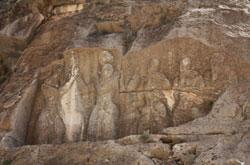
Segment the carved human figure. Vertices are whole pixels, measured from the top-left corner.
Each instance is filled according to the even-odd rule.
[[[164,74],[160,73],[160,60],[158,59],[152,59],[150,62],[148,72],[148,80],[146,84],[146,90],[161,89],[170,89],[171,87],[171,85],[169,81]]]
[[[127,88],[128,91],[135,91],[137,89],[140,82],[140,77],[139,76],[135,74],[135,75],[132,76],[128,83]]]
[[[157,95],[156,93],[148,93],[146,97],[147,99],[147,104],[141,111],[141,117],[139,121],[139,127],[140,133],[141,133],[148,130],[153,133],[157,133],[163,129],[171,124],[171,122],[168,115],[166,106],[164,104]]]
[[[149,130],[151,134],[151,106],[147,104],[146,105],[146,106],[139,110],[140,112],[140,116],[138,122],[138,133],[141,134],[145,131],[148,131]]]
[[[152,101],[152,116],[153,120],[152,124],[154,129],[153,132],[153,133],[157,133],[163,129],[163,128],[167,127],[170,121],[168,119],[167,109],[166,107],[158,98],[154,97]]]
[[[180,65],[180,86],[183,87],[205,87],[205,84],[202,76],[197,72],[191,69],[191,59],[188,57],[184,57],[181,62]]]
[[[121,105],[120,116],[119,121],[119,125],[121,125],[123,129],[119,129],[119,137],[122,137],[127,136],[133,134],[138,134],[139,132],[139,127],[138,129],[141,112],[141,111],[145,105],[145,97],[144,93],[140,92],[131,92],[127,93],[121,94],[120,99],[124,104]]]
[[[59,113],[58,108],[58,99],[59,93],[57,89],[48,85],[44,83],[41,87],[42,95],[44,99],[45,97],[45,104],[46,106],[44,107],[39,115],[38,119],[34,128],[32,126],[29,132],[31,136],[35,136],[37,138],[31,138],[33,139],[33,143],[39,144],[54,143],[62,143],[64,139],[65,130],[65,126]]]
[[[80,77],[79,74],[79,69],[77,63],[77,62],[74,56],[72,56],[71,61],[72,68],[71,71],[71,77],[69,81],[61,88],[60,89],[61,100],[62,110],[62,116],[66,129],[66,140],[69,141],[82,141],[86,125],[85,126],[86,121],[87,111],[83,103],[87,104],[85,99],[84,101],[82,97],[81,96],[81,91],[86,90],[88,90],[86,85]]]
[[[209,111],[205,105],[204,102],[204,100],[200,97],[194,94],[189,92],[185,92],[177,91],[175,95],[176,103],[172,113],[173,124],[176,126],[177,125],[183,124],[193,120],[199,117],[206,116]]]
[[[118,118],[118,109],[116,105],[112,103],[111,95],[107,95],[109,94],[101,96],[98,100],[97,103],[97,104],[93,110],[93,112],[91,114],[88,127],[88,140],[105,140],[109,139],[116,138],[116,134],[117,130],[116,130]]]
[[[103,51],[101,55],[99,57],[99,61],[100,65],[104,66],[106,64],[113,64],[114,62],[114,57],[111,53],[107,51]]]
[[[112,63],[114,63],[114,58],[112,54],[106,51],[105,50],[101,56],[100,54],[99,61],[102,67],[100,78],[98,85],[98,93],[96,106],[94,108],[90,116],[88,127],[88,140],[103,140],[112,139],[117,137],[117,130],[116,130],[119,113],[119,111],[117,107],[113,102],[112,98],[114,97],[114,93],[118,91],[118,75],[114,70]]]
[[[100,82],[101,87],[105,86],[107,83],[111,78],[114,72],[114,69],[112,65],[110,64],[105,64],[102,69],[99,84]]]

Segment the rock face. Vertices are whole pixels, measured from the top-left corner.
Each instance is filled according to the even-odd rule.
[[[30,14],[26,16],[16,20],[12,23],[5,26],[0,32],[0,52],[1,66],[2,70],[0,74],[1,78],[0,80],[0,84],[1,84],[5,81],[4,80],[8,79],[8,74],[12,71],[14,71],[16,66],[15,65],[20,56],[21,56],[22,52],[27,46],[30,43],[34,36],[35,31],[41,24],[44,19],[44,17],[40,14]]]
[[[30,15],[23,17],[4,27],[0,32],[1,35],[5,35],[7,36],[16,38],[24,40],[29,43],[32,39],[34,35],[35,31],[39,25],[40,25],[44,18],[41,14],[30,14]],[[28,23],[28,27],[27,25]]]
[[[6,147],[16,147],[21,146],[25,144],[25,140],[27,132],[29,122],[33,106],[33,101],[36,90],[38,85],[37,78],[38,75],[36,75],[35,80],[32,81],[28,88],[24,90],[25,93],[18,103],[15,109],[14,108],[13,116],[12,131],[11,131],[4,136],[1,141],[0,145]]]
[[[250,93],[249,89],[250,73],[250,29],[249,23],[250,9],[249,2],[211,1],[205,3],[198,1],[139,1],[76,1],[50,1],[36,0],[29,3],[32,14],[15,21],[1,30],[0,41],[0,82],[6,80],[0,87],[0,161],[12,161],[16,164],[65,164],[70,161],[74,160],[73,164],[188,164],[250,164],[249,145]],[[31,144],[36,146],[26,146],[15,149],[8,148]],[[19,154],[31,152],[32,157]],[[80,142],[76,144],[60,144],[69,142]],[[71,150],[76,152],[67,153]]]

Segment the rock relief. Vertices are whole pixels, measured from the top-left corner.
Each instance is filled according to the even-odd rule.
[[[189,57],[185,57],[181,60],[180,65],[180,81],[179,83],[180,87],[196,87],[200,88],[205,87],[205,85],[204,81],[202,77],[198,72],[191,69],[191,59]]]
[[[114,70],[113,66],[112,65],[114,62],[114,58],[112,54],[106,51],[105,50],[101,56],[99,56],[99,62],[101,65],[101,72],[97,86],[98,89],[97,100],[96,104],[92,112],[89,120],[88,131],[88,135],[89,139],[94,140],[109,139],[113,139],[117,137],[117,125],[119,114],[119,110],[117,106],[113,103],[112,99],[114,96],[114,90],[119,90],[113,88],[116,87],[118,83],[118,75]]]
[[[86,89],[86,85],[85,84],[79,76],[79,70],[77,62],[74,56],[71,59],[71,63],[72,67],[70,80],[62,87],[60,89],[61,100],[63,119],[66,129],[66,136],[68,141],[82,141],[83,139],[84,130],[86,129],[85,126],[84,116],[86,116],[86,110],[84,106],[84,101],[82,97],[80,92],[81,92],[80,88],[82,89]]]
[[[150,62],[148,69],[148,80],[146,84],[145,90],[162,89],[170,89],[171,87],[171,85],[169,81],[164,74],[163,74],[159,71],[160,67],[160,60],[158,59],[152,59]]]

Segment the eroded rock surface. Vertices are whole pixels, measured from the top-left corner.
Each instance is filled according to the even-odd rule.
[[[29,15],[18,19],[12,23],[4,27],[0,32],[1,35],[5,35],[9,37],[13,37],[24,40],[25,41],[28,43],[31,41],[34,35],[35,31],[41,24],[44,19],[44,17],[40,14],[31,14]]]
[[[33,13],[8,25],[1,31],[0,42],[0,78],[6,80],[0,87],[0,138],[2,146],[11,147],[34,144],[39,146],[27,146],[15,149],[0,148],[0,161],[10,160],[17,164],[65,164],[70,161],[74,164],[84,163],[89,164],[214,164],[250,164],[249,151],[249,143],[250,93],[249,89],[250,73],[250,60],[249,56],[250,34],[249,22],[250,6],[248,1],[211,1],[207,2],[193,1],[115,1],[89,1],[85,0],[63,1],[52,1],[36,0],[30,2],[30,8]],[[40,75],[34,81],[34,76],[39,69]],[[80,142],[78,143],[58,145],[69,142]],[[19,154],[28,152],[33,156],[25,155]],[[41,145],[39,144],[58,144],[56,145]],[[70,152],[73,148],[77,152]]]

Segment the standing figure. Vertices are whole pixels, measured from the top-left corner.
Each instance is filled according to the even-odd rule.
[[[205,87],[205,84],[202,76],[197,72],[191,69],[191,59],[188,57],[184,57],[186,58],[183,58],[180,64],[180,86],[183,87]]]
[[[112,64],[114,63],[114,58],[112,54],[106,51],[105,51],[99,56],[99,61],[102,67],[100,76],[99,81],[97,85],[98,90],[97,103],[92,112],[90,116],[88,128],[88,140],[104,140],[113,139],[117,137],[117,131],[119,111],[117,106],[114,104],[112,99],[115,97],[115,94],[118,90],[118,75],[114,70],[114,68]]]
[[[66,129],[66,141],[82,141],[85,128],[85,123],[84,119],[87,114],[86,110],[84,106],[84,103],[86,103],[83,99],[81,95],[81,91],[86,90],[88,90],[87,87],[81,78],[80,78],[78,65],[76,60],[74,56],[71,59],[72,70],[71,68],[71,76],[69,81],[61,88],[60,89],[61,100],[62,110],[62,118],[64,122]]]
[[[164,128],[171,125],[171,121],[169,116],[167,107],[165,105],[160,97],[163,97],[156,92],[151,92],[146,94],[146,106],[145,106],[141,109],[141,113],[139,121],[139,133],[143,133],[143,132],[148,130],[152,133],[158,133]],[[165,100],[166,102],[168,101],[166,100]]]
[[[148,80],[145,87],[146,89],[146,90],[163,89],[170,89],[171,87],[171,85],[169,81],[163,73],[160,73],[160,60],[158,59],[152,59],[150,62],[148,72]]]

